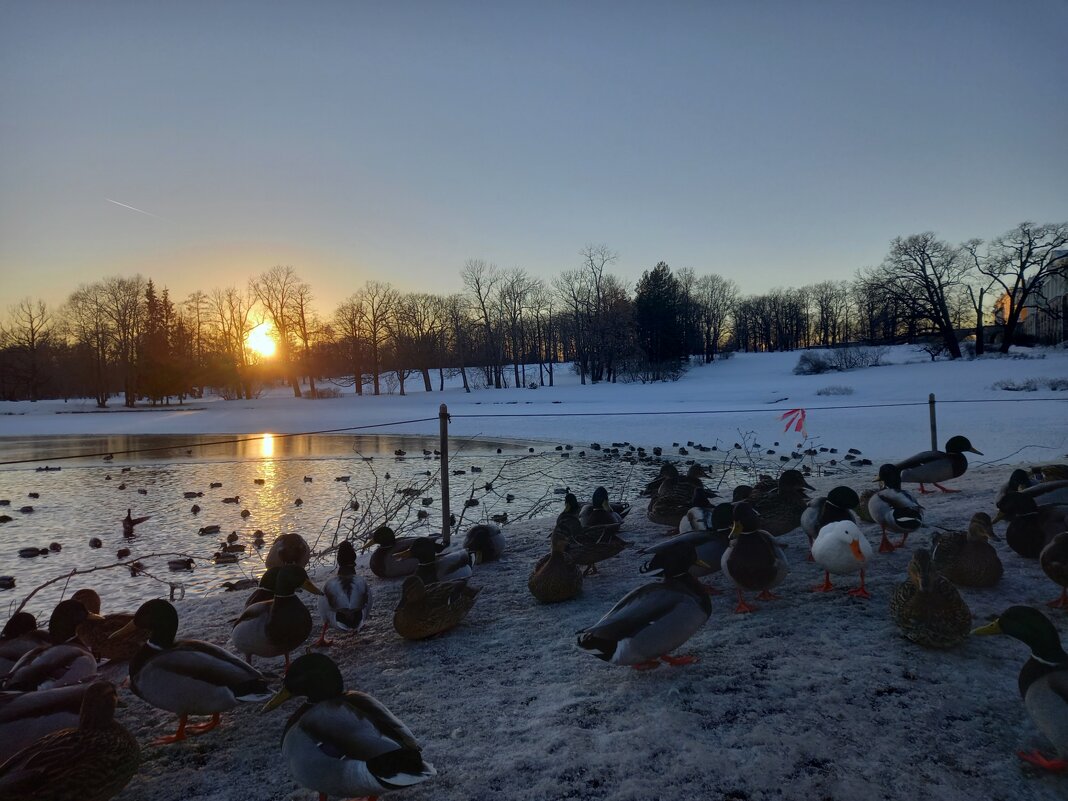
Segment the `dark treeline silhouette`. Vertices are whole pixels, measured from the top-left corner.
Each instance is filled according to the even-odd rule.
[[[414,380],[426,391],[443,390],[447,376],[460,376],[464,387],[551,386],[560,363],[571,363],[582,383],[677,379],[691,358],[710,363],[723,351],[758,351],[922,341],[953,358],[960,357],[960,331],[975,330],[977,352],[984,347],[984,325],[995,307],[1003,333],[999,348],[1007,350],[1027,308],[1044,308],[1043,288],[1052,276],[1065,274],[1068,223],[1041,225],[1024,223],[987,243],[976,239],[955,247],[929,232],[893,240],[882,264],[859,270],[851,281],[828,281],[743,297],[733,279],[657,263],[632,288],[610,271],[619,256],[605,245],[586,245],[576,266],[547,281],[472,258],[458,273],[463,290],[449,296],[401,291],[386,282],[368,281],[325,313],[313,305],[312,289],[291,266],[277,266],[251,278],[245,286],[193,292],[181,302],[143,276],[111,277],[78,287],[58,309],[30,297],[11,306],[0,328],[0,398],[7,400],[92,397],[101,408],[120,394],[125,404],[183,402],[212,391],[228,398],[252,398],[266,382],[284,380],[297,396],[321,397],[349,387],[355,394],[405,391]],[[264,359],[248,347],[248,333],[268,321],[278,350]]]

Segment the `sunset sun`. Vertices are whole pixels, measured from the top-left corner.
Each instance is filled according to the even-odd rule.
[[[250,330],[246,337],[246,345],[251,351],[264,358],[268,358],[274,355],[277,346],[275,341],[270,335],[273,326],[268,322],[264,322]]]

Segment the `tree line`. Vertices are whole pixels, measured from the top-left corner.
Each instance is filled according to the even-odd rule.
[[[930,232],[894,239],[882,264],[859,270],[850,281],[830,281],[743,297],[737,282],[720,275],[657,263],[632,287],[611,272],[619,256],[604,244],[583,247],[577,265],[548,280],[472,258],[459,270],[462,290],[448,295],[400,291],[387,282],[370,280],[326,312],[315,306],[312,289],[292,266],[276,266],[250,279],[246,285],[195,291],[179,302],[143,276],[116,276],[80,286],[57,309],[30,297],[12,305],[0,326],[0,399],[94,397],[99,408],[121,393],[124,404],[178,402],[214,391],[228,398],[253,398],[265,382],[282,378],[297,396],[320,397],[348,387],[356,394],[405,391],[410,381],[421,382],[424,391],[443,390],[447,376],[460,376],[464,388],[553,385],[556,366],[571,362],[582,383],[676,379],[691,358],[712,362],[724,351],[780,350],[859,343],[932,342],[951,359],[961,357],[961,330],[972,329],[981,354],[992,309],[996,308],[1003,352],[1013,343],[1025,307],[1050,306],[1042,291],[1051,277],[1067,272],[1068,223],[1037,225],[1025,221],[1000,237],[951,245]],[[278,347],[275,356],[263,360],[247,346],[248,332],[269,321]]]

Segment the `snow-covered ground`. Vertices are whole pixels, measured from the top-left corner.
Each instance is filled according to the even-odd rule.
[[[596,621],[618,598],[644,581],[635,547],[606,563],[574,602],[539,606],[525,587],[530,570],[545,550],[551,520],[522,522],[506,529],[510,546],[501,562],[480,566],[472,582],[484,588],[466,622],[447,634],[419,644],[401,640],[390,623],[400,584],[370,577],[376,606],[368,626],[352,640],[339,637],[331,650],[350,688],[372,693],[411,727],[439,777],[395,797],[418,801],[604,799],[627,801],[698,798],[755,801],[836,799],[1064,799],[1068,780],[1023,770],[1013,751],[1048,747],[1027,716],[1015,685],[1027,648],[1010,638],[973,638],[949,652],[928,651],[901,638],[887,612],[892,586],[903,579],[911,547],[928,544],[933,525],[963,530],[974,511],[993,511],[993,496],[1013,465],[1065,459],[1068,437],[1065,392],[1010,393],[992,388],[996,381],[1068,377],[1068,352],[1048,351],[1044,359],[930,363],[923,354],[899,347],[891,355],[893,366],[810,377],[791,374],[798,354],[745,355],[693,370],[676,384],[582,386],[561,371],[555,389],[433,393],[314,401],[286,398],[283,390],[254,401],[198,401],[192,411],[76,413],[77,403],[4,404],[0,435],[132,433],[294,432],[435,416],[440,402],[450,405],[453,433],[582,443],[626,440],[649,447],[693,440],[723,447],[751,431],[761,443],[794,447],[800,435],[784,435],[780,415],[790,408],[806,408],[810,444],[859,449],[873,461],[902,458],[929,445],[927,393],[939,397],[939,440],[965,433],[984,454],[954,483],[960,494],[926,496],[927,524],[902,551],[876,557],[869,576],[870,601],[810,592],[822,575],[804,556],[803,534],[786,536],[792,571],[776,600],[747,615],[734,615],[731,596],[713,599],[713,616],[681,651],[701,657],[696,665],[642,672],[606,665],[575,645],[575,631]],[[296,701],[271,714],[245,706],[225,716],[225,727],[176,746],[144,748],[144,762],[120,801],[283,801],[315,798],[293,782],[279,757],[278,740]],[[1058,591],[1035,564],[1000,545],[1006,574],[997,588],[963,591],[978,624],[1012,604],[1041,605]],[[226,644],[244,594],[222,594],[178,603],[181,635]],[[124,692],[119,718],[144,742],[174,729],[175,719]],[[655,541],[667,531],[646,521],[639,503],[622,532],[638,546]],[[434,433],[437,421],[395,428],[398,433]],[[848,385],[853,395],[820,396],[819,388]],[[871,484],[867,473],[847,478],[858,491]],[[1052,614],[1064,641],[1068,615]],[[823,492],[843,478],[814,479]],[[533,417],[556,412],[585,414],[579,417]],[[314,578],[324,582],[331,571],[320,565]],[[622,416],[619,412],[665,412],[669,414]],[[920,405],[841,409],[896,403]],[[467,418],[465,414],[525,416]],[[281,659],[261,664],[280,671]]]
[[[451,435],[536,439],[574,443],[627,441],[648,447],[662,445],[667,455],[673,442],[731,446],[749,431],[763,444],[782,439],[784,447],[794,447],[802,438],[796,434],[784,435],[780,414],[795,407],[807,409],[806,429],[813,445],[859,449],[872,460],[895,460],[930,446],[927,394],[937,395],[939,444],[955,434],[965,434],[986,457],[980,461],[1045,461],[1061,458],[1068,447],[1068,392],[1049,391],[1042,383],[1051,378],[1068,379],[1068,350],[1021,350],[1020,357],[933,362],[915,347],[899,346],[883,357],[888,366],[810,376],[792,374],[800,353],[740,354],[729,360],[693,368],[677,382],[650,384],[604,384],[581,386],[569,368],[558,368],[554,388],[463,391],[454,379],[444,392],[422,393],[420,381],[408,381],[409,395],[355,396],[319,400],[295,399],[286,387],[276,388],[253,400],[226,401],[213,397],[170,408],[124,411],[118,397],[106,411],[97,411],[93,401],[0,403],[0,437],[67,434],[290,433],[371,425],[376,433],[437,434],[439,404],[446,403],[452,418]],[[1033,392],[1012,392],[993,388],[1000,381],[1024,382],[1034,378],[1042,388]],[[828,387],[852,389],[851,395],[818,395]],[[527,382],[537,379],[537,368],[527,371]],[[426,418],[426,422],[395,424],[399,421]]]

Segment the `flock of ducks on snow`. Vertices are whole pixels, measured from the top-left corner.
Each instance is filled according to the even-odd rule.
[[[55,607],[45,631],[26,612],[13,615],[0,635],[0,799],[107,800],[123,789],[140,763],[140,745],[114,717],[117,696],[114,684],[127,669],[131,691],[151,705],[178,715],[177,731],[155,742],[173,743],[220,726],[222,714],[242,702],[266,702],[265,712],[298,695],[306,700],[285,725],[281,751],[294,779],[320,797],[379,794],[412,786],[436,775],[410,730],[383,705],[367,694],[345,689],[340,671],[329,656],[311,652],[289,661],[313,633],[312,617],[297,591],[316,594],[323,629],[311,647],[330,646],[328,631],[358,632],[373,608],[370,586],[356,571],[357,549],[346,540],[336,549],[337,573],[319,589],[305,571],[312,552],[300,534],[279,536],[268,555],[266,571],[233,624],[231,641],[244,660],[218,645],[195,639],[176,639],[179,623],[176,609],[166,600],[147,601],[133,614],[102,614],[98,593],[82,589]],[[675,528],[678,533],[641,549],[649,558],[640,570],[660,578],[631,590],[598,621],[578,633],[577,645],[609,663],[644,670],[696,661],[694,656],[672,654],[708,621],[716,589],[699,580],[720,571],[735,587],[738,613],[754,611],[744,593],[769,602],[790,569],[777,537],[801,527],[810,542],[810,558],[825,572],[817,592],[832,592],[831,576],[859,576],[849,596],[871,598],[863,578],[875,551],[859,527],[865,520],[881,527],[881,553],[905,546],[909,534],[923,525],[923,508],[902,482],[938,487],[968,469],[964,452],[978,453],[964,437],[952,437],[944,451],[929,451],[878,469],[881,487],[860,495],[844,485],[812,500],[803,473],[788,469],[779,478],[736,489],[731,502],[715,504],[700,464],[682,474],[669,462],[645,489],[648,520]],[[967,532],[937,532],[930,550],[917,548],[890,602],[891,615],[905,637],[926,647],[951,648],[971,634],[1006,634],[1027,643],[1032,652],[1019,677],[1027,711],[1057,751],[1053,759],[1033,751],[1020,758],[1049,771],[1068,771],[1068,657],[1050,620],[1034,607],[1011,606],[990,624],[973,630],[971,613],[955,587],[992,587],[1003,574],[993,523],[1008,519],[1007,545],[1023,557],[1038,558],[1044,571],[1063,590],[1050,607],[1068,608],[1068,467],[1015,471],[997,496],[998,515],[974,514]],[[499,526],[483,523],[468,530],[462,549],[450,550],[428,537],[401,537],[383,525],[362,545],[375,576],[404,579],[393,622],[398,634],[413,641],[440,634],[463,621],[479,592],[468,585],[474,565],[499,559],[506,545]],[[612,502],[601,486],[586,505],[569,492],[550,536],[550,551],[537,562],[527,581],[531,593],[542,603],[563,602],[578,595],[585,577],[632,544],[618,535],[631,506]],[[272,694],[267,677],[253,665],[253,657],[286,659],[282,689]],[[211,716],[206,723],[188,724],[190,716]]]

